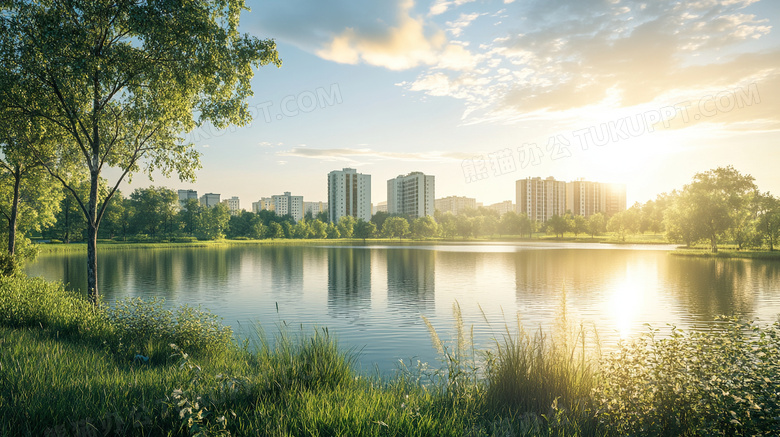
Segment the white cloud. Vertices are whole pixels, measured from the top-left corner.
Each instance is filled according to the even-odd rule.
[[[421,153],[409,152],[386,152],[365,148],[354,149],[350,148],[319,149],[309,148],[294,148],[290,150],[278,152],[277,156],[291,156],[329,161],[342,161],[352,163],[356,162],[356,158],[391,159],[407,161],[461,161],[470,157],[470,155],[455,152],[439,151],[434,151]]]
[[[416,79],[402,84],[406,89],[432,96],[448,96],[465,101],[464,115],[474,120],[515,120],[536,117],[540,114],[588,108],[600,105],[626,107],[657,101],[661,98],[692,98],[703,89],[721,89],[744,83],[758,72],[767,72],[767,78],[780,73],[780,46],[765,52],[754,52],[746,64],[746,56],[728,55],[751,41],[762,38],[771,32],[771,23],[743,9],[757,0],[703,0],[694,2],[623,0],[540,0],[510,4],[504,17],[516,20],[516,25],[505,24],[501,27],[515,29],[486,42],[470,41],[474,51],[456,49],[454,44],[446,45],[437,63],[420,73]],[[461,37],[461,32],[476,18],[462,13],[459,19],[447,23],[449,33]],[[446,9],[453,3],[438,0],[433,6]]]
[[[397,24],[380,29],[370,29],[348,28],[336,36],[324,47],[316,52],[318,56],[328,60],[342,63],[355,64],[361,61],[371,65],[379,66],[394,70],[402,70],[415,67],[421,64],[431,64],[436,61],[439,52],[446,42],[445,35],[441,30],[430,28],[421,17],[411,17],[412,1],[404,1],[399,7]]]

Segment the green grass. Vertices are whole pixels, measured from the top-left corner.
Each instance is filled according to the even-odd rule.
[[[765,250],[758,250],[748,249],[738,250],[726,248],[719,248],[718,253],[713,253],[707,248],[679,248],[671,252],[672,255],[677,256],[715,258],[731,258],[754,259],[759,259],[780,260],[780,250],[771,251]]]
[[[599,353],[597,336],[583,326],[572,326],[563,305],[553,331],[527,333],[519,319],[514,329],[505,322],[495,335],[494,347],[476,351],[456,304],[453,309],[454,339],[441,339],[429,322],[433,345],[440,352],[441,366],[402,364],[396,374],[384,377],[359,374],[354,369],[355,351],[342,350],[326,329],[299,333],[283,327],[271,337],[259,330],[253,341],[238,345],[210,313],[191,308],[164,310],[160,302],[131,300],[110,308],[93,308],[82,298],[63,289],[61,285],[21,276],[0,280],[0,436],[81,435],[144,435],[382,436],[629,435],[777,435],[780,431],[780,328],[726,319],[711,331],[686,333],[673,329],[666,337],[654,330],[608,355]]]

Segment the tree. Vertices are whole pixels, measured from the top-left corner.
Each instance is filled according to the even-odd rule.
[[[326,229],[327,238],[330,239],[336,239],[340,238],[340,233],[337,226],[336,226],[332,223],[328,223]]]
[[[274,239],[285,238],[284,230],[280,224],[276,222],[271,222],[268,226],[267,238]]]
[[[367,238],[373,238],[376,232],[376,226],[373,222],[369,221],[365,221],[359,218],[355,225],[354,230],[354,237],[358,238],[362,238],[365,244]]]
[[[667,239],[671,241],[685,243],[688,248],[701,238],[701,233],[694,218],[694,210],[690,192],[685,191],[681,192],[674,191],[670,197],[669,205],[666,209],[664,217]]]
[[[105,212],[102,221],[99,231],[106,238],[112,239],[120,233],[124,233],[126,226],[124,222],[125,212],[127,205],[126,199],[122,195],[121,191],[117,191]]]
[[[185,233],[190,236],[195,236],[197,219],[203,210],[203,208],[200,204],[197,199],[187,199],[178,214],[178,219]]]
[[[409,223],[405,218],[401,217],[388,217],[384,222],[382,232],[385,237],[391,238],[398,237],[400,242],[402,237],[409,233]]]
[[[322,221],[318,219],[314,219],[314,220],[310,222],[310,226],[312,233],[310,238],[323,239],[327,238],[327,225]]]
[[[780,200],[767,192],[758,196],[757,201],[758,208],[757,231],[766,242],[770,251],[773,251],[775,246],[780,238]]]
[[[498,227],[498,231],[499,235],[505,234],[508,235],[516,235],[521,234],[521,220],[519,215],[515,211],[511,211],[502,215],[499,222]]]
[[[354,227],[357,221],[354,216],[343,216],[339,218],[337,226],[340,234],[342,238],[352,238],[354,231]]]
[[[28,152],[28,145],[33,142],[44,143],[41,147],[51,147],[52,141],[34,129],[18,120],[5,120],[0,128],[0,214],[5,218],[7,229],[7,252],[9,256],[15,257],[17,240],[22,239],[28,230],[41,230],[41,226],[47,226],[53,223],[63,192],[57,189],[56,181],[52,180],[39,161]]]
[[[556,238],[563,237],[564,233],[569,230],[569,221],[565,217],[557,215],[553,215],[547,220],[546,225],[547,232],[556,235]]]
[[[473,222],[464,214],[460,214],[454,218],[455,229],[460,236],[464,239],[470,237],[473,231]]]
[[[587,220],[584,216],[578,215],[572,216],[572,226],[571,231],[575,234],[575,238],[580,233],[585,233],[588,229],[588,224]]]
[[[245,7],[243,1],[202,0],[195,2],[169,2],[85,0],[31,2],[27,0],[6,0],[0,22],[0,107],[16,115],[45,123],[46,129],[62,137],[59,154],[79,164],[89,172],[89,190],[86,196],[80,195],[57,168],[45,163],[43,150],[34,148],[32,153],[43,162],[46,169],[73,194],[86,219],[88,239],[87,288],[90,299],[96,303],[98,298],[97,265],[97,232],[108,204],[124,178],[141,170],[150,175],[157,169],[167,176],[174,172],[183,180],[192,180],[199,165],[198,153],[181,136],[202,123],[210,122],[220,129],[230,124],[244,124],[251,119],[245,99],[251,95],[250,81],[255,67],[272,63],[280,65],[274,40],[262,40],[238,33],[240,13]],[[106,167],[117,168],[119,175],[111,189],[101,197],[99,191],[99,178]]]
[[[198,238],[204,240],[211,240],[224,238],[228,229],[229,221],[231,217],[228,208],[225,204],[220,203],[212,207],[204,208],[203,212],[198,217],[198,221],[197,225],[198,233]]]
[[[749,194],[758,190],[751,175],[742,175],[731,166],[727,166],[696,174],[691,184],[685,186],[683,190],[686,195],[682,197],[691,209],[691,218],[703,237],[709,239],[711,252],[716,253],[718,241],[736,222],[738,214],[745,209],[749,198]]]
[[[173,223],[177,213],[178,203],[178,197],[176,193],[167,188],[150,186],[149,188],[139,188],[133,191],[130,196],[131,203],[135,209],[136,213],[131,225],[136,233],[148,234],[152,237],[158,237],[165,234],[170,235],[173,230]]]
[[[432,238],[438,234],[438,226],[435,220],[430,216],[424,216],[418,218],[413,221],[412,226],[412,233],[415,237],[420,238]]]
[[[591,235],[592,239],[596,235],[604,232],[606,224],[606,220],[604,214],[599,212],[590,216],[587,221],[587,230]]]
[[[377,213],[372,216],[370,220],[373,224],[374,223],[377,229],[383,229],[383,226],[385,221],[390,215],[388,212],[384,211],[377,211]]]

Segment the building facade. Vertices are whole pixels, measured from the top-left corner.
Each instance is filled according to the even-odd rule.
[[[297,222],[303,219],[304,213],[303,196],[292,196],[290,192],[285,192],[281,195],[273,195],[272,200],[277,216],[282,216],[289,215]]]
[[[614,184],[586,181],[582,179],[567,183],[567,210],[571,211],[573,215],[581,215],[587,218],[594,214],[601,213],[609,217],[617,213],[626,209],[626,189],[624,184]]]
[[[184,208],[186,202],[190,199],[198,200],[197,191],[193,190],[178,190],[179,208]]]
[[[202,206],[210,207],[214,207],[220,203],[220,194],[211,193],[207,193],[199,198],[199,201]]]
[[[510,200],[505,201],[494,204],[487,206],[488,209],[496,211],[500,216],[508,212],[512,211],[516,211],[515,204]]]
[[[223,200],[222,203],[227,206],[228,210],[232,216],[238,215],[240,212],[240,205],[239,198],[236,196],[231,197],[231,198]]]
[[[554,215],[562,216],[566,213],[567,201],[566,182],[562,181],[557,181],[552,177],[542,179],[538,177],[534,178],[530,177],[516,181],[516,208],[518,214],[525,214],[532,220],[539,222],[545,222]]]
[[[262,210],[274,211],[273,199],[269,197],[262,197],[258,202],[252,202],[252,212],[258,213]]]
[[[320,201],[315,201],[313,202],[304,202],[304,216],[310,212],[314,219],[319,213],[328,211],[328,203]]]
[[[336,223],[343,216],[350,216],[367,221],[371,220],[371,176],[358,173],[355,169],[345,168],[340,171],[333,171],[328,174],[328,202],[329,222]]]
[[[393,179],[387,180],[387,212],[391,214],[401,214],[406,215],[413,219],[425,216],[433,216],[435,209],[435,177],[431,175],[425,175],[420,172],[412,172],[405,176],[401,175]]]
[[[462,196],[449,196],[444,198],[435,199],[434,204],[435,209],[443,213],[450,212],[455,215],[457,215],[461,212],[467,209],[474,209],[478,206],[475,198],[470,198]]]

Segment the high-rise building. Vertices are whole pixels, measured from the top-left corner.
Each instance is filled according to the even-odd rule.
[[[186,204],[187,200],[191,199],[198,200],[197,191],[193,190],[178,190],[179,207],[183,209]]]
[[[311,202],[304,202],[304,215],[311,212],[313,218],[316,218],[317,214],[328,211],[328,203],[320,201],[315,201]]]
[[[461,212],[467,209],[474,209],[478,206],[475,198],[470,198],[462,196],[449,196],[444,198],[435,199],[434,203],[435,209],[443,213],[450,212],[455,215],[457,215]]]
[[[516,209],[514,203],[510,200],[505,201],[490,205],[486,208],[498,212],[499,216],[511,211],[515,211]]]
[[[349,215],[369,222],[371,215],[371,176],[358,173],[355,169],[345,168],[340,171],[333,171],[328,174],[328,202],[329,218],[330,222],[338,222],[340,217]]]
[[[625,211],[627,207],[626,202],[626,188],[625,184],[619,184],[613,183],[611,184],[605,184],[605,199],[606,197],[605,215],[609,217],[621,211]]]
[[[375,214],[379,212],[388,212],[388,206],[387,201],[381,201],[383,202],[379,202],[374,206],[373,210],[374,215]]]
[[[435,178],[431,175],[425,175],[421,172],[412,172],[405,176],[401,175],[393,179],[387,180],[387,211],[391,214],[403,214],[408,216],[413,219],[428,215],[432,216],[435,209],[434,195],[435,191]]]
[[[199,199],[200,204],[207,207],[213,207],[220,203],[220,194],[211,193],[207,193],[202,196]]]
[[[290,215],[296,222],[303,219],[304,213],[303,196],[292,196],[290,192],[284,192],[284,195],[272,195],[272,201],[277,215],[280,216]]]
[[[262,210],[268,210],[273,211],[274,209],[273,199],[269,197],[262,197],[258,202],[252,202],[252,212],[258,213]]]
[[[238,215],[240,211],[240,205],[238,196],[234,196],[229,199],[226,199],[221,202],[226,205],[231,215]]]
[[[566,183],[563,181],[556,181],[552,176],[545,179],[528,177],[528,178],[516,181],[516,206],[518,214],[525,213],[532,220],[539,222],[545,222],[554,215],[563,216],[566,211]]]
[[[626,209],[626,193],[624,184],[614,184],[586,181],[581,179],[579,180],[567,183],[567,210],[571,211],[573,215],[581,215],[587,218],[597,213],[602,213],[608,217]]]

